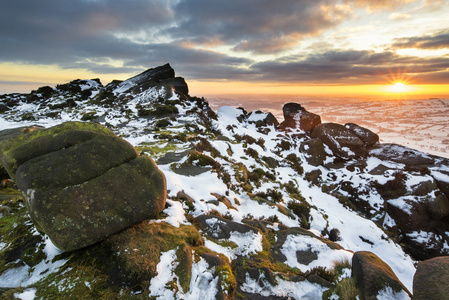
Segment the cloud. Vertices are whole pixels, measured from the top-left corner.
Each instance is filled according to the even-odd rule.
[[[410,19],[411,17],[412,16],[406,13],[392,13],[391,15],[390,13],[389,19],[392,20],[401,20]]]
[[[366,50],[333,50],[315,54],[290,56],[277,60],[268,61],[254,64],[250,69],[261,76],[253,79],[258,81],[277,82],[286,82],[300,84],[344,84],[348,85],[365,84],[388,84],[390,74],[400,70],[402,77],[408,78],[415,83],[437,83],[447,82],[449,63],[449,57],[433,58],[420,58],[412,56],[400,56],[392,52],[377,52]]]
[[[420,2],[420,0],[348,0],[345,2],[354,4],[358,7],[363,7],[364,9],[365,7],[368,12],[374,12],[382,10],[391,10],[404,6],[408,4]]]
[[[308,54],[311,49],[334,49],[330,42],[317,39],[303,54],[282,56],[293,51],[305,38],[314,37],[354,16],[357,8],[364,7],[372,11],[391,9],[418,1],[412,0],[283,0],[282,2],[269,0],[128,0],[76,0],[72,1],[50,0],[22,0],[4,2],[0,11],[0,62],[13,62],[57,65],[62,68],[85,69],[99,74],[134,73],[169,62],[182,77],[199,80],[223,80],[281,82],[318,84],[345,83],[376,83],[388,73],[388,66],[406,65],[409,73],[423,74],[415,77],[421,80],[446,80],[447,57],[421,59],[414,57],[402,57],[392,52],[377,52],[365,50],[330,50]],[[397,48],[414,47],[426,49],[448,48],[449,31],[442,31],[430,36],[397,39],[393,46]],[[272,60],[257,62],[249,58],[249,54],[265,54],[282,57]],[[232,51],[215,52],[209,49],[218,46]],[[390,14],[394,19],[401,16]]]
[[[173,8],[180,20],[176,26],[171,28],[166,31],[171,37],[188,39],[200,44],[207,44],[211,40],[220,41],[224,44],[234,45],[234,51],[246,51],[263,54],[283,51],[300,42],[303,37],[316,34],[338,24],[351,13],[347,6],[337,5],[328,5],[328,0],[309,1],[305,0],[285,0],[281,3],[270,0],[248,0],[244,1],[236,0],[223,1],[219,0],[191,0],[181,1]]]
[[[395,41],[392,46],[394,48],[406,48],[429,49],[433,50],[440,49],[445,49],[449,48],[449,28],[438,32],[433,35],[429,35],[417,37],[413,37],[399,38],[395,39]]]

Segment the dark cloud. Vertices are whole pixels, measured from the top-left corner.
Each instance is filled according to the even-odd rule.
[[[86,57],[94,59],[108,58],[119,59],[141,54],[141,48],[139,44],[125,38],[117,38],[118,34],[124,35],[153,29],[168,24],[173,21],[174,15],[169,5],[171,1],[157,0],[138,0],[122,1],[118,0],[102,1],[90,1],[86,0],[70,1],[49,0],[37,1],[27,0],[29,1],[7,1],[3,3],[0,12],[0,61],[19,61],[33,63],[39,63],[70,64]]]
[[[377,53],[373,51],[347,50],[334,50],[305,56],[300,55],[284,57],[282,59],[258,63],[251,66],[255,74],[262,74],[254,80],[272,82],[286,82],[302,84],[379,84],[383,80],[387,83],[391,75],[406,78],[416,83],[447,83],[449,63],[449,56],[437,58],[421,58],[410,56],[400,56],[392,52]]]
[[[223,45],[237,52],[250,52],[258,54],[278,54],[291,49],[304,39],[336,26],[353,14],[351,7],[365,7],[371,10],[390,9],[416,0],[285,0],[281,2],[270,0],[128,0],[75,0],[71,1],[51,0],[18,0],[2,2],[0,13],[0,62],[16,62],[34,64],[52,64],[63,68],[86,69],[99,74],[137,73],[145,69],[169,62],[180,75],[188,79],[207,80],[226,80],[307,83],[378,83],[380,78],[388,73],[390,67],[405,66],[410,77],[413,73],[422,74],[414,77],[424,82],[434,79],[437,83],[447,80],[448,57],[422,59],[414,57],[402,57],[392,52],[377,53],[372,51],[336,50],[297,55],[285,56],[275,60],[256,63],[252,60],[200,48],[209,45]],[[394,47],[415,47],[427,49],[448,48],[449,30],[434,35],[396,40]],[[333,46],[327,45],[326,50]]]
[[[396,39],[392,46],[394,48],[406,48],[429,49],[445,49],[449,48],[449,29],[445,29],[447,30],[440,31],[433,35],[429,35],[418,37],[414,37],[400,38]]]
[[[337,5],[328,5],[332,1],[324,0],[285,0],[281,2],[269,0],[247,0],[243,1],[237,0],[228,1],[216,0],[190,0],[181,2],[174,8],[177,16],[181,18],[176,27],[171,28],[167,31],[171,36],[189,39],[201,44],[218,43],[235,45],[234,50],[239,51],[247,51],[264,54],[278,52],[288,49],[293,45],[298,43],[304,36],[316,34],[341,22],[350,12]]]

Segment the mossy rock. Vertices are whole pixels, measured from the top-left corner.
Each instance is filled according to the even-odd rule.
[[[111,169],[100,176],[82,184],[59,189],[43,190],[26,190],[26,202],[31,216],[37,228],[45,232],[59,249],[66,251],[78,249],[95,243],[129,226],[150,218],[153,218],[164,209],[166,194],[166,184],[164,176],[149,157],[141,156],[129,162]]]
[[[33,126],[7,130],[0,132],[0,160],[3,165],[10,175],[12,179],[15,179],[15,175],[18,167],[25,162],[32,159],[46,154],[64,149],[89,140],[98,134],[115,137],[112,131],[98,124],[93,123],[73,122],[67,122],[47,129],[45,129]]]
[[[30,189],[46,189],[63,188],[83,183],[99,176],[111,169],[121,165],[137,157],[137,152],[131,145],[124,140],[111,136],[87,134],[79,131],[64,133],[64,136],[73,135],[85,136],[92,135],[91,139],[57,151],[47,153],[29,160],[20,165],[17,169],[16,174],[16,181],[23,191]]]
[[[354,254],[352,260],[352,276],[355,277],[357,286],[361,291],[362,299],[366,300],[377,299],[379,292],[389,287],[396,293],[404,291],[411,297],[411,295],[407,288],[402,284],[393,271],[386,263],[373,253],[368,251],[359,251]]]
[[[154,217],[164,209],[166,196],[166,186],[165,177],[150,157],[138,156],[137,152],[130,144],[114,135],[112,131],[98,124],[78,122],[68,122],[46,129],[31,127],[0,132],[0,159],[6,170],[16,182],[24,197],[26,206],[37,229],[46,233],[57,247],[65,251],[75,250],[95,243],[129,226]]]
[[[145,289],[149,284],[149,280],[153,277],[157,275],[156,267],[160,260],[161,253],[176,249],[178,265],[174,272],[179,276],[181,286],[184,292],[189,291],[192,261],[192,249],[195,249],[203,244],[203,240],[199,232],[194,226],[188,225],[182,225],[178,228],[164,222],[158,223],[154,223],[142,222],[123,231],[117,234],[112,236],[103,242],[110,247],[111,252],[115,253],[118,264],[121,281],[140,286]],[[111,265],[111,272],[115,266]],[[121,284],[118,280],[116,284]]]

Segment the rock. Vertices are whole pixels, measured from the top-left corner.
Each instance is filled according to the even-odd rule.
[[[393,218],[398,228],[403,236],[401,241],[404,245],[405,251],[412,257],[417,260],[423,260],[444,254],[444,245],[445,241],[438,237],[442,228],[444,228],[445,218],[449,212],[449,204],[446,197],[442,194],[434,198],[418,196],[413,197],[409,196],[396,199],[387,200],[385,209],[389,216]]]
[[[434,299],[447,299],[449,292],[449,286],[446,284],[449,280],[449,257],[437,257],[427,260],[418,262],[417,269],[413,279],[413,299],[417,300]]]
[[[321,120],[320,116],[309,112],[305,109],[298,103],[288,103],[283,106],[284,122],[281,124],[281,128],[285,130],[287,128],[295,128],[303,130],[307,132],[311,132],[317,124],[321,124]]]
[[[358,137],[364,142],[365,146],[372,146],[379,142],[379,136],[370,130],[353,123],[347,123],[346,122],[345,127],[350,130]]]
[[[98,124],[77,122],[68,122],[48,129],[35,129],[9,139],[1,139],[0,144],[0,158],[7,171],[16,182],[23,195],[31,217],[37,229],[46,233],[57,247],[64,251],[71,251],[91,245],[129,226],[155,216],[163,210],[165,205],[166,189],[165,176],[148,156],[139,156],[134,148],[124,140],[115,136],[111,131]]]
[[[307,239],[317,242],[323,246],[319,249],[321,250],[327,248],[330,250],[343,250],[343,248],[338,244],[326,239],[322,237],[318,237],[311,232],[305,229],[298,227],[293,227],[285,230],[281,230],[277,232],[277,237],[276,242],[271,249],[271,253],[274,259],[277,261],[284,263],[287,261],[287,257],[283,254],[282,249],[287,240],[289,236],[303,236]],[[307,247],[307,250],[296,251],[296,258],[298,263],[306,266],[318,258],[318,254],[314,248],[315,247]]]
[[[106,86],[111,88],[125,92],[131,90],[137,93],[146,90],[151,87],[157,86],[160,87],[164,86],[171,87],[178,92],[188,95],[188,86],[183,77],[175,77],[175,72],[173,68],[167,63],[167,64],[155,68],[151,68],[127,80],[117,84],[111,85]],[[172,91],[166,91],[170,93]],[[167,94],[166,96],[171,97]]]
[[[305,157],[308,163],[314,166],[322,165],[323,164],[325,159],[326,159],[326,154],[325,150],[324,145],[321,139],[316,138],[314,139],[308,140],[300,144],[300,151],[304,153],[305,153]]]
[[[435,161],[430,155],[401,145],[387,143],[378,145],[369,150],[368,154],[378,158],[382,160],[387,160],[395,162],[404,164],[408,166],[423,165],[432,165]]]
[[[279,123],[275,116],[270,112],[269,113],[265,113],[259,110],[258,110],[251,112],[247,117],[247,122],[251,124],[255,124],[257,127],[274,126],[276,127],[279,126]]]
[[[342,158],[347,159],[357,157],[364,157],[367,153],[364,142],[356,135],[352,131],[348,129],[344,126],[340,124],[332,123],[324,123],[316,126],[313,130],[311,134],[311,138],[318,138],[322,140],[332,151],[336,155]]]
[[[369,300],[375,300],[381,291],[385,290],[388,287],[392,289],[395,294],[404,293],[411,297],[410,293],[404,285],[399,280],[390,267],[374,253],[367,251],[358,251],[353,255],[352,262],[352,277],[355,277],[357,286],[361,291],[362,295],[362,299]]]
[[[258,229],[250,226],[225,219],[220,217],[209,215],[202,215],[196,218],[198,222],[201,229],[210,237],[216,239],[229,239],[231,236],[231,232],[247,233],[251,231],[258,234],[259,230]]]

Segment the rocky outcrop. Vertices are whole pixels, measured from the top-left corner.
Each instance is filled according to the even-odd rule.
[[[307,132],[311,132],[316,125],[321,124],[321,116],[309,112],[298,103],[288,103],[283,106],[284,122],[282,122],[281,127],[282,129],[291,128],[295,128],[303,130]]]
[[[75,250],[95,243],[131,225],[156,216],[164,208],[166,195],[165,178],[151,159],[146,156],[139,156],[132,146],[102,126],[92,123],[68,122],[48,129],[35,128],[21,129],[4,134],[0,143],[0,160],[10,175],[16,182],[24,197],[28,210],[37,229],[46,233],[57,247],[65,251]]]
[[[376,255],[374,253],[366,251],[359,251],[354,254],[352,260],[352,276],[355,277],[357,286],[361,291],[363,300],[373,300],[378,299],[379,294],[389,289],[392,289],[393,294],[402,295],[402,298],[397,299],[405,299],[404,296],[411,295],[407,288],[402,284],[389,266]]]
[[[449,257],[434,257],[436,258],[418,262],[417,270],[413,279],[413,299],[417,300],[434,299],[447,299],[449,292],[449,288],[447,284],[449,280]]]
[[[379,136],[370,130],[353,123],[347,123],[346,122],[345,127],[353,132],[356,136],[362,140],[367,147],[372,146],[378,143],[379,141]]]
[[[325,123],[316,126],[313,130],[311,134],[312,138],[318,138],[322,140],[332,151],[336,155],[342,158],[347,159],[355,157],[361,157],[366,156],[367,152],[364,142],[354,133],[341,124],[331,123]]]
[[[166,86],[171,87],[178,92],[182,93],[186,96],[189,92],[187,84],[183,77],[175,77],[175,72],[173,68],[168,63],[164,65],[154,68],[149,69],[144,72],[122,82],[114,86],[114,90],[118,90],[124,92],[131,90],[135,93],[141,92],[151,87],[161,87]]]

